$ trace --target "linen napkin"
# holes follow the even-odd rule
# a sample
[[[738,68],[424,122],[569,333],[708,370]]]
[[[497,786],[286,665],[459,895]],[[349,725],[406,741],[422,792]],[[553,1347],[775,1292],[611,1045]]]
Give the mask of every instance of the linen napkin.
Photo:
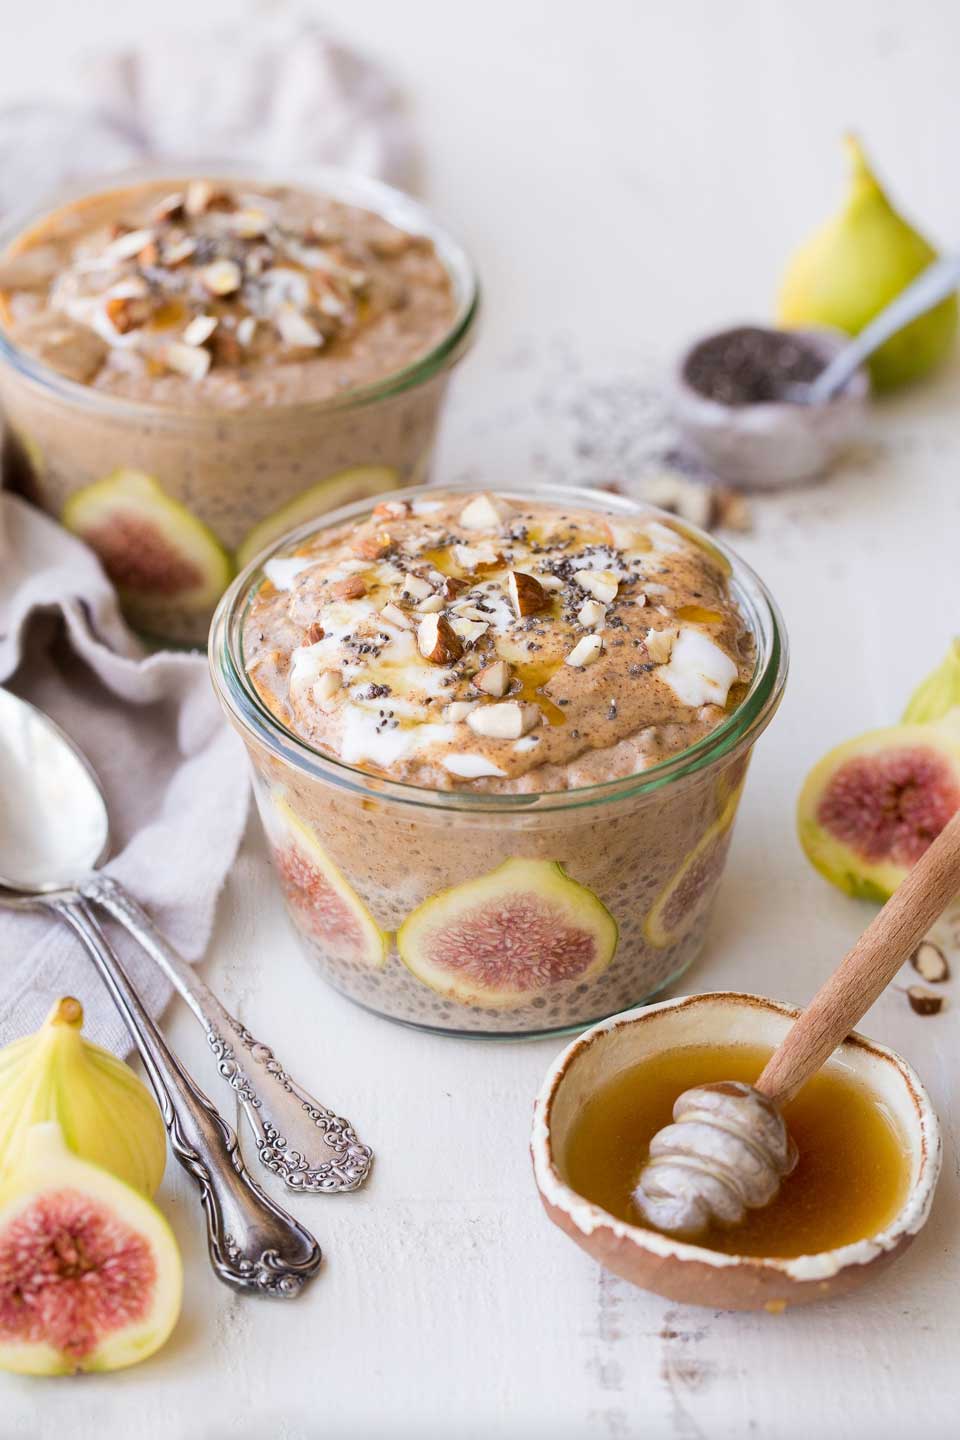
[[[190,961],[201,957],[211,933],[216,901],[242,836],[248,805],[248,784],[241,742],[225,723],[209,682],[206,657],[198,653],[145,653],[122,621],[113,589],[92,552],[45,515],[12,495],[0,493],[0,682],[50,715],[83,750],[97,773],[107,799],[114,853],[106,867],[147,909],[179,951]],[[58,996],[74,994],[84,1005],[88,1037],[122,1054],[131,1049],[128,1034],[89,960],[68,928],[51,915],[0,910],[0,1043],[37,1028]],[[114,926],[107,928],[150,1013],[158,1015],[170,996],[170,987],[150,960]]]

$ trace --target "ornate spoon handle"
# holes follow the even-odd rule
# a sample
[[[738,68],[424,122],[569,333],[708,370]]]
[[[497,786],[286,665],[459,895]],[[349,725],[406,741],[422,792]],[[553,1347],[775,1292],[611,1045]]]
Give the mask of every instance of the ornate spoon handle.
[[[236,1135],[172,1053],[143,1006],[85,899],[63,896],[44,902],[70,925],[82,941],[126,1023],[160,1103],[173,1153],[199,1186],[206,1220],[210,1260],[219,1279],[239,1290],[279,1297],[294,1297],[321,1265],[321,1250],[313,1236],[260,1190],[245,1171]]]
[[[79,888],[84,896],[100,905],[131,934],[169,978],[204,1029],[222,1077],[234,1088],[254,1137],[260,1162],[295,1191],[330,1194],[355,1190],[365,1181],[373,1160],[372,1150],[360,1142],[351,1124],[315,1100],[284,1069],[269,1046],[258,1041],[226,1008],[172,947],[139,904],[111,876],[95,874]],[[240,1045],[251,1069],[245,1070],[235,1054],[234,1044]]]

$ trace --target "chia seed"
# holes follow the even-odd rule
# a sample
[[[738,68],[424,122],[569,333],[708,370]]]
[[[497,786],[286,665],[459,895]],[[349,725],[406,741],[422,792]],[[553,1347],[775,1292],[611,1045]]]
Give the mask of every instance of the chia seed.
[[[701,394],[722,404],[733,406],[789,401],[789,386],[796,384],[810,384],[824,369],[824,360],[798,336],[785,332],[757,327],[742,327],[723,332],[707,339],[694,349],[684,368],[684,380]]]

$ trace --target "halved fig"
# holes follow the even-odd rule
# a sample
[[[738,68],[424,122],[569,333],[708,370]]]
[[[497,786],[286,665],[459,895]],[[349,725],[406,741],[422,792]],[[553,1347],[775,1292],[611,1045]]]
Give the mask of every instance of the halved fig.
[[[311,829],[301,820],[281,796],[272,801],[280,826],[268,825],[274,845],[274,860],[285,897],[303,930],[333,958],[357,962],[379,970],[386,964],[390,937],[382,931],[343,873],[323,848]]]
[[[704,833],[698,843],[686,856],[656,899],[644,922],[644,935],[649,942],[661,948],[675,944],[687,934],[700,914],[723,868],[732,835],[732,823],[736,813],[743,777],[741,773],[740,783],[728,798],[721,814]]]
[[[118,591],[123,607],[136,627],[161,635],[172,632],[185,614],[202,617],[211,612],[233,574],[230,558],[210,529],[181,504],[169,498],[155,479],[141,471],[121,469],[75,493],[64,505],[63,524],[93,547]]]
[[[48,1122],[30,1128],[21,1161],[0,1184],[0,1368],[19,1373],[48,1375],[121,1369],[148,1357],[166,1341],[178,1318],[182,1292],[182,1265],[176,1241],[166,1221],[152,1203],[106,1171],[79,1158],[67,1148],[58,1125]]]
[[[256,525],[243,540],[236,553],[237,569],[242,569],[259,554],[285,533],[313,518],[346,504],[396,488],[400,477],[392,467],[371,465],[355,467],[338,473],[312,486]]]
[[[798,803],[799,839],[810,861],[829,881],[851,895],[884,902],[960,806],[960,728],[946,723],[898,725],[869,732],[833,749],[815,766],[806,779]]]
[[[422,903],[403,923],[397,937],[400,956],[412,973],[428,987],[462,1004],[504,1009],[517,1007],[563,983],[591,981],[611,963],[618,943],[618,927],[612,915],[592,891],[569,877],[558,862],[512,858],[487,874],[444,891]]]

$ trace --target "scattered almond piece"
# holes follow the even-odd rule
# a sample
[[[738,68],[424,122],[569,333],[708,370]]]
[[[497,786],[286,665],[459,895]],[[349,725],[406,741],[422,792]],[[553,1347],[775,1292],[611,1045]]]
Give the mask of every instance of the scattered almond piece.
[[[924,980],[930,983],[943,983],[950,978],[950,968],[947,958],[941,949],[931,941],[925,940],[917,948],[911,957],[912,966]]]
[[[473,684],[486,693],[496,698],[500,698],[506,694],[511,678],[511,667],[505,660],[497,660],[480,671],[473,676]]]
[[[243,276],[239,264],[228,259],[218,259],[199,269],[199,278],[207,290],[213,295],[222,296],[234,293],[241,288]]]
[[[374,560],[381,559],[393,549],[394,542],[391,536],[385,531],[381,531],[374,534],[361,535],[351,546],[355,554],[365,560]]]
[[[565,658],[565,664],[575,668],[580,668],[592,665],[599,657],[604,644],[599,635],[588,635],[581,638],[570,653]]]
[[[411,574],[406,574],[402,586],[402,593],[416,600],[423,600],[433,593],[432,586],[425,580],[418,576]]]
[[[314,621],[310,625],[306,633],[307,644],[312,645],[318,643],[324,638],[325,632],[323,627],[318,621]]]
[[[104,308],[108,321],[119,334],[125,334],[144,325],[150,318],[153,309],[148,300],[132,296],[112,296],[106,300]]]
[[[131,259],[147,246],[153,242],[153,231],[149,229],[137,229],[120,235],[106,246],[103,252],[104,257],[110,260],[118,260]]]
[[[667,473],[647,477],[643,482],[642,488],[643,498],[680,518],[703,528],[709,528],[714,514],[714,491],[707,485],[691,480],[680,474]]]
[[[170,268],[175,268],[191,257],[197,249],[197,243],[192,237],[186,236],[181,239],[170,243],[164,246],[162,253],[163,264]]]
[[[367,588],[363,580],[358,575],[352,575],[335,582],[330,585],[326,595],[331,599],[340,600],[351,600],[361,598],[367,594]]]
[[[449,723],[456,723],[464,721],[468,716],[481,703],[477,701],[454,701],[445,706],[443,712],[443,719]]]
[[[182,339],[185,344],[197,346],[202,345],[212,335],[218,324],[217,317],[209,315],[196,315],[188,324],[182,332]]]
[[[470,588],[468,582],[457,577],[451,576],[445,576],[440,593],[443,600],[448,602],[454,599],[464,591]]]
[[[641,608],[647,605],[648,601],[648,598],[645,592],[641,591],[635,596],[634,603]]]
[[[724,488],[717,488],[714,492],[715,507],[714,526],[748,534],[753,529],[753,519],[749,504],[746,498],[741,492]]]
[[[558,577],[549,573],[544,573],[534,577],[543,589],[547,591],[558,591],[564,589],[564,582]]]
[[[541,721],[541,713],[538,706],[512,701],[489,705],[481,705],[467,716],[467,724],[474,732],[487,738],[506,739],[518,739]]]
[[[460,514],[460,523],[470,530],[480,530],[500,527],[512,512],[512,507],[501,498],[488,493],[484,493],[471,500]]]
[[[444,601],[440,594],[431,594],[417,604],[418,611],[425,614],[430,613],[436,613],[440,611],[444,608]]]
[[[239,210],[231,216],[229,224],[232,231],[242,238],[253,239],[265,233],[269,227],[270,219],[265,211],[252,207]]]
[[[388,622],[402,629],[412,629],[414,624],[413,619],[397,605],[390,601],[380,611],[382,618]]]
[[[500,554],[492,544],[484,542],[477,545],[470,545],[458,543],[453,546],[454,554],[458,564],[464,569],[473,571],[482,566],[491,566],[500,563],[502,558]]]
[[[908,987],[906,992],[911,1007],[917,1015],[928,1016],[936,1014],[942,1010],[944,1002],[943,996],[928,990],[924,986],[915,985]]]
[[[462,616],[455,618],[452,622],[452,628],[456,635],[469,643],[473,643],[486,633],[489,627],[486,621],[478,621]]]
[[[579,570],[575,577],[578,585],[598,600],[604,603],[609,603],[615,599],[619,588],[618,578],[610,571]]]
[[[312,688],[313,699],[320,705],[342,689],[342,679],[339,673],[334,671],[326,671],[321,673]]]
[[[248,315],[241,319],[236,328],[236,336],[238,343],[245,347],[250,345],[254,337],[257,325],[257,321],[254,316]]]
[[[518,571],[510,571],[507,580],[507,589],[509,598],[518,619],[542,611],[548,603],[546,593],[540,583],[531,575]]]
[[[585,628],[593,628],[603,622],[606,613],[604,605],[595,599],[585,600],[578,612],[578,622]]]
[[[294,347],[303,347],[318,348],[324,344],[324,336],[297,309],[289,305],[283,305],[274,317],[274,323],[284,343]]]
[[[385,502],[378,503],[371,512],[371,520],[382,521],[389,519],[403,519],[411,513],[411,508],[409,502],[402,500],[393,500]]]
[[[462,642],[448,621],[441,614],[428,614],[420,622],[417,633],[418,649],[423,657],[434,664],[448,664],[460,658],[463,652]]]
[[[164,361],[169,368],[183,374],[192,380],[199,381],[207,374],[211,363],[211,356],[209,351],[201,347],[194,346],[175,341],[167,345],[163,353]]]
[[[669,627],[659,630],[650,629],[646,633],[646,647],[649,658],[654,664],[664,664],[669,661],[675,641],[679,632],[678,627]]]

